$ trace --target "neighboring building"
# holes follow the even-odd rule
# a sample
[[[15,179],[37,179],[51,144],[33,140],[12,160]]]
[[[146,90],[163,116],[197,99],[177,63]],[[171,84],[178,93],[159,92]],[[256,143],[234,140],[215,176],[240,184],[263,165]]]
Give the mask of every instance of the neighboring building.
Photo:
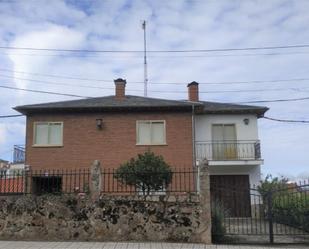
[[[8,167],[9,167],[8,164],[9,166],[9,161],[8,161],[1,159],[0,160],[0,178],[2,178],[6,176]]]
[[[24,173],[25,169],[25,165],[22,163],[10,163],[7,170],[7,176],[10,177],[20,176]]]
[[[262,116],[269,108],[262,107],[199,101],[198,95],[198,83],[193,82],[188,85],[189,101],[168,100],[125,95],[126,80],[118,79],[114,82],[116,86],[115,96],[111,96],[78,100],[30,105],[20,106],[13,108],[27,116],[26,137],[26,157],[25,164],[29,165],[31,169],[64,169],[89,168],[94,159],[100,160],[104,168],[117,168],[120,164],[141,153],[150,150],[163,156],[169,164],[176,168],[191,168],[195,166],[196,162],[205,159],[209,160],[210,170],[212,176],[212,185],[224,180],[234,183],[246,185],[259,182],[260,176],[260,166],[262,162],[258,137],[257,119]]]
[[[0,169],[5,168],[6,168],[9,163],[10,162],[2,159],[0,159]]]

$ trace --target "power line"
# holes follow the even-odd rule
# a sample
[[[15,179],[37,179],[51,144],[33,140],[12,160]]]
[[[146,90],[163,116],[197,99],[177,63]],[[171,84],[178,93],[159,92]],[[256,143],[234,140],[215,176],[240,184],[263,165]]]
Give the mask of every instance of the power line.
[[[218,93],[243,93],[258,92],[262,92],[281,91],[290,91],[288,90],[297,91],[303,91],[309,89],[307,88],[303,89],[297,88],[275,88],[271,89],[259,89],[241,90],[224,90],[206,91],[199,91],[199,93],[205,93],[209,94]],[[167,93],[187,93],[187,91],[168,91],[154,90],[150,90],[150,92]]]
[[[275,118],[267,117],[264,116],[263,118],[268,120],[280,122],[296,123],[309,123],[309,120],[297,120],[283,119],[279,119]]]
[[[65,96],[73,97],[84,98],[90,98],[92,97],[78,95],[70,94],[60,93],[56,92],[44,91],[29,89],[19,88],[15,87],[11,87],[2,85],[0,85],[0,88],[2,88],[16,90],[31,92],[40,93],[56,95]]]
[[[303,91],[309,89],[307,88],[273,88],[271,89],[258,89],[238,90],[224,90],[204,91],[200,91],[200,93],[206,93],[210,94],[217,93],[233,93],[235,92],[240,93],[261,92],[282,91],[290,91],[288,90],[297,91]],[[84,85],[74,84],[62,83],[47,81],[31,79],[17,77],[4,75],[0,75],[0,77],[9,78],[26,81],[33,82],[41,84],[60,85],[63,85],[73,87],[89,88],[97,89],[112,90],[115,88],[107,87],[94,86]],[[160,90],[149,90],[149,92],[168,93],[187,93],[187,91]],[[137,89],[128,89],[127,91],[139,92],[143,92],[143,90]]]
[[[283,79],[267,80],[235,81],[212,82],[199,82],[199,84],[212,85],[220,85],[239,84],[253,84],[268,83],[293,82],[297,83],[297,81],[309,81],[309,78],[291,78],[289,79]],[[52,74],[32,73],[23,71],[19,71],[6,69],[1,69],[0,67],[0,71],[12,72],[20,74],[26,74],[38,76],[56,78],[71,79],[75,80],[88,81],[105,82],[109,83],[114,82],[111,80],[104,79],[86,78],[82,78],[73,76],[59,75]],[[151,81],[152,84],[159,85],[179,85],[188,84],[188,82],[161,82]],[[129,84],[144,84],[144,82],[142,81],[129,81]],[[5,76],[8,77],[10,76]]]
[[[55,78],[71,79],[75,80],[88,81],[107,82],[114,82],[111,80],[103,79],[85,78],[83,76],[83,78],[72,76],[57,75],[53,74],[49,74],[35,73],[31,73],[22,71],[18,71],[6,69],[0,69],[0,71],[12,72],[22,74],[26,74],[39,76]],[[134,81],[129,83],[138,83],[143,84],[143,82],[141,81]]]
[[[74,87],[88,88],[101,89],[110,90],[115,88],[102,87],[98,86],[91,86],[87,85],[73,84],[63,83],[47,81],[39,80],[24,78],[17,77],[4,75],[0,75],[0,77],[13,79],[32,82],[43,84],[58,85],[60,85]]]
[[[174,56],[169,54],[168,56],[162,55],[149,55],[146,57],[150,57],[154,59],[169,59],[190,58],[200,58],[221,57],[238,57],[259,56],[273,56],[282,55],[303,54],[308,54],[309,52],[303,51],[299,52],[285,52],[267,53],[235,54],[222,54],[208,55],[210,54],[204,55],[182,55]],[[0,54],[6,55],[10,55],[31,56],[54,57],[72,57],[93,58],[97,58],[118,59],[140,59],[142,55],[119,56],[112,56],[110,55],[105,57],[101,55],[77,54],[39,54],[11,53],[2,53]]]
[[[296,45],[271,46],[252,47],[238,48],[228,48],[206,49],[198,49],[176,50],[149,50],[146,52],[151,53],[196,53],[215,52],[238,51],[261,50],[283,49],[300,48],[308,48],[309,44],[298,44]],[[142,50],[101,50],[79,49],[71,49],[49,48],[44,48],[26,47],[4,46],[0,46],[0,49],[15,50],[20,50],[43,51],[52,51],[61,52],[84,53],[144,53],[144,51]]]
[[[18,115],[4,115],[0,116],[0,118],[9,118],[16,117],[25,116],[21,114],[16,114]]]
[[[243,81],[232,81],[214,82],[198,82],[199,84],[216,85],[220,85],[239,84],[253,84],[268,83],[272,83],[287,82],[304,81],[308,81],[309,79],[309,78],[293,78],[289,79],[285,79],[267,80],[261,80]],[[152,84],[186,84],[189,82],[153,82],[151,81]]]
[[[286,99],[282,99],[268,100],[264,100],[252,101],[236,102],[239,103],[265,103],[280,102],[287,102],[296,101],[309,100],[309,97],[302,97],[304,98],[300,98]]]

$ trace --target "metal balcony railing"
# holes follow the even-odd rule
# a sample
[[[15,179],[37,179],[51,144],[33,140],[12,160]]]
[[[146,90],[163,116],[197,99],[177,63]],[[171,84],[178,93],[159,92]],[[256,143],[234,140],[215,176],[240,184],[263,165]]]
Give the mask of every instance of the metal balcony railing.
[[[14,145],[13,158],[13,162],[16,163],[24,163],[25,161],[25,146],[23,145]]]
[[[208,160],[249,160],[257,160],[261,159],[260,146],[260,142],[257,140],[251,141],[253,140],[227,140],[225,141],[202,141],[196,142],[195,151],[196,149],[196,159],[199,160],[207,159]]]

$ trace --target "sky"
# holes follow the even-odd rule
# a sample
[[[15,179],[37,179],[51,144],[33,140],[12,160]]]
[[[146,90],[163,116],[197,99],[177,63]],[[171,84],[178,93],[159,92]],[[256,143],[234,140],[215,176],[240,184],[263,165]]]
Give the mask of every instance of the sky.
[[[142,20],[146,20],[147,24],[147,50],[192,50],[281,46],[309,44],[309,0],[172,0],[168,1],[130,0],[0,0],[0,47],[17,47],[92,50],[143,50],[143,39]],[[187,83],[194,81],[202,83],[215,83],[230,82],[226,84],[200,84],[200,99],[207,101],[236,102],[275,99],[300,98],[309,96],[309,55],[309,48],[292,48],[288,49],[186,53],[148,53],[149,96],[172,99],[187,99]],[[121,77],[127,79],[127,94],[143,96],[143,53],[96,53],[18,50],[0,48],[0,85],[14,87],[94,97],[114,94],[114,79]],[[265,161],[262,170],[263,174],[283,175],[293,179],[309,179],[309,124],[301,123],[281,123],[259,118],[259,136],[261,140],[262,154]],[[34,93],[0,88],[0,115],[17,114],[11,107],[27,104],[77,99],[73,97]],[[13,144],[25,144],[25,117],[0,119],[0,158],[11,160]],[[270,109],[266,116],[283,119],[309,120],[308,100],[302,101],[265,103]],[[215,92],[238,90],[250,92]],[[231,82],[248,82],[252,83],[233,84]],[[156,84],[158,83],[179,83],[177,84]],[[288,81],[271,82],[278,80]]]

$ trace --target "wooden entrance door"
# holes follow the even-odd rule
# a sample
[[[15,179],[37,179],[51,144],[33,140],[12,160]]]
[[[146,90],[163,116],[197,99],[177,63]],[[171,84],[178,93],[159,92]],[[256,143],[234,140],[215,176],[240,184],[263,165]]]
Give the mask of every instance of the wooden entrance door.
[[[211,175],[210,180],[211,200],[213,204],[220,203],[224,208],[226,212],[229,217],[251,217],[250,191],[249,176],[247,175]]]

